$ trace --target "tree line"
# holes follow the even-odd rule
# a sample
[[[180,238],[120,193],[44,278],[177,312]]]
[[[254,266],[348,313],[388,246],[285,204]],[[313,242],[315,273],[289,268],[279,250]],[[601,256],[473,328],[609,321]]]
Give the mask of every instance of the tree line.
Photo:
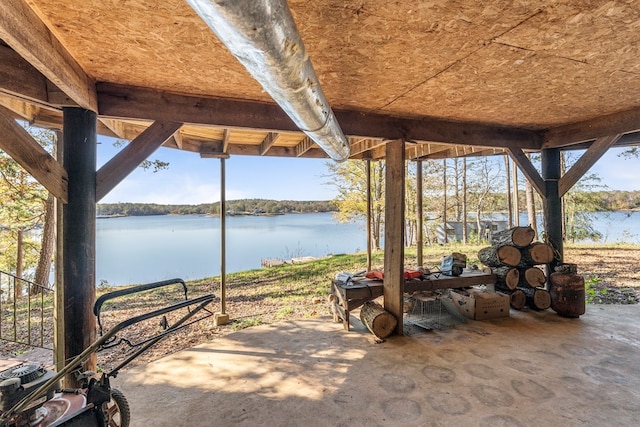
[[[468,223],[475,222],[475,230],[482,230],[481,221],[492,218],[495,213],[506,213],[509,227],[516,224],[520,213],[527,212],[529,224],[537,230],[537,214],[542,211],[542,200],[507,156],[493,156],[407,162],[405,172],[405,244],[415,245],[418,227],[422,227],[425,244],[440,243],[438,232],[452,222],[462,222],[462,242],[478,242],[486,238],[478,232],[467,234]],[[385,175],[385,161],[371,161],[367,167],[366,161],[354,161],[339,163],[327,163],[329,183],[336,188],[338,195],[335,201],[338,208],[338,218],[343,222],[366,218],[367,200],[367,170],[370,175],[372,241],[374,249],[380,249],[381,237],[384,231]],[[640,191],[608,191],[596,174],[590,173],[583,176],[563,197],[563,236],[566,241],[587,240],[597,240],[602,237],[601,232],[593,228],[592,217],[595,212],[640,209]],[[417,167],[422,168],[423,218],[417,219]],[[569,152],[561,152],[561,174],[565,173],[577,160],[577,156]],[[534,155],[530,160],[540,171],[540,158]],[[448,236],[444,233],[445,243]]]
[[[257,199],[239,199],[226,201],[227,214],[235,215],[254,214],[276,214],[297,213],[336,212],[336,205],[331,201],[304,201]],[[212,203],[192,205],[173,205],[142,203],[125,203],[97,204],[97,216],[136,216],[159,215],[220,215],[220,202]]]

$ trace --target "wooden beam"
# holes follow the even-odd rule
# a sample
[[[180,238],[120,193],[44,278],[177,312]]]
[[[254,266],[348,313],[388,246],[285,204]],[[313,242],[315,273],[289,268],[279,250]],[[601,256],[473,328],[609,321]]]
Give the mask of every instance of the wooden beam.
[[[68,200],[67,186],[68,182],[67,171],[41,146],[36,142],[26,130],[15,121],[13,112],[0,106],[0,141],[0,148],[6,152],[53,195],[64,203]]]
[[[221,98],[201,97],[177,94],[149,89],[105,83],[97,84],[100,114],[107,116],[169,121],[174,120],[186,123],[205,124],[229,127],[240,127],[276,131],[300,131],[276,104]],[[539,149],[543,140],[540,132],[523,129],[516,129],[478,123],[451,121],[426,117],[422,118],[404,118],[376,113],[334,109],[334,113],[344,132],[348,135],[374,138],[431,141],[452,144],[481,145],[488,147],[519,147],[525,149]]]
[[[31,8],[25,0],[0,0],[0,38],[48,79],[61,89],[75,102],[81,107],[94,111],[98,111],[98,105],[95,84],[82,68]]]
[[[147,158],[161,145],[177,132],[183,124],[172,122],[154,122],[152,125],[125,147],[121,151],[98,170],[96,180],[96,201],[100,200]]]
[[[207,159],[212,158],[223,159],[227,159],[231,157],[228,153],[220,152],[203,152],[205,153],[200,153],[200,157],[203,158]]]
[[[612,135],[624,134],[633,132],[640,131],[640,108],[628,110],[595,118],[590,120],[580,122],[549,129],[544,136],[543,148],[561,147],[605,137]]]
[[[13,50],[13,49],[0,43],[0,91],[8,94],[41,102],[47,102],[47,87],[46,80],[42,74]]]
[[[397,319],[396,332],[399,336],[403,334],[403,308],[404,278],[404,241],[405,225],[404,221],[405,191],[405,149],[403,140],[398,140],[386,143],[385,199],[384,272],[383,292],[384,296],[384,308]]]
[[[225,153],[229,150],[228,149],[230,142],[230,130],[228,129],[224,129],[223,134],[222,148]]]
[[[544,200],[546,198],[545,185],[541,176],[522,150],[517,148],[508,148],[507,151],[514,162],[520,169],[525,176],[543,199]]]
[[[295,153],[296,157],[300,157],[303,155],[313,147],[314,143],[314,141],[310,138],[306,136],[305,136],[303,140],[296,146],[295,147]]]
[[[613,145],[620,139],[622,135],[618,134],[597,139],[572,167],[560,179],[558,185],[559,196],[561,197],[565,195],[575,184],[602,156]]]
[[[279,133],[271,132],[269,132],[262,142],[260,146],[260,156],[264,156],[275,143],[279,137],[280,135]]]

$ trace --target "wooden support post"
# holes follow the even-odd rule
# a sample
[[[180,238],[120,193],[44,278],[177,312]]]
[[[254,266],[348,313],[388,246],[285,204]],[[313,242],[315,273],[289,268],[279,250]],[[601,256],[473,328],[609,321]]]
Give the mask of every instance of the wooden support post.
[[[96,339],[96,319],[92,311],[95,298],[95,248],[96,206],[96,176],[97,118],[96,113],[80,108],[63,108],[64,166],[68,175],[68,202],[63,208],[63,290],[65,297],[64,308],[65,360],[70,360],[82,352]],[[96,358],[94,353],[82,368],[96,371]],[[77,382],[72,375],[68,375],[65,380],[68,387],[75,387]]]
[[[371,183],[371,160],[367,159],[366,162],[366,170],[367,212],[366,218],[367,224],[367,271],[372,271],[372,206]]]
[[[422,161],[418,160],[416,163],[416,185],[417,199],[416,203],[417,207],[416,217],[417,225],[417,266],[423,266],[423,248],[424,244],[423,239],[423,169]]]
[[[513,186],[513,216],[514,214],[513,223],[514,226],[520,226],[520,217],[519,194],[518,175],[518,171],[514,164],[512,168],[511,167],[512,172]]]
[[[443,235],[443,243],[446,244],[448,243],[448,234],[447,230],[448,226],[447,221],[447,160],[446,157],[443,161],[443,209],[442,213]]]
[[[463,225],[462,223],[463,243],[466,245],[468,242],[468,223],[467,216],[468,218],[467,211],[467,194],[468,190],[467,183],[467,159],[465,156],[463,159],[463,192],[462,199],[463,197],[462,206],[462,219]]]
[[[55,202],[56,226],[56,243],[55,262],[54,311],[53,315],[54,319],[54,363],[58,372],[64,367],[65,356],[64,349],[65,338],[64,329],[64,277],[63,273],[64,269],[63,240],[63,202],[56,197]],[[62,132],[56,132],[55,149],[56,159],[60,165],[63,165],[63,139]]]
[[[398,322],[395,331],[399,335],[403,334],[403,325],[404,261],[404,232],[405,170],[404,166],[405,158],[404,140],[398,140],[387,142],[386,149],[385,203],[385,228],[384,251],[384,309],[395,316]]]
[[[549,273],[553,272],[555,266],[563,261],[562,211],[562,200],[559,194],[559,189],[558,184],[560,177],[560,152],[558,148],[551,148],[547,149],[543,149],[541,153],[542,177],[544,181],[545,189],[545,199],[543,205],[545,230],[548,242],[554,250],[555,255],[554,260],[549,265]]]
[[[510,160],[508,156],[505,152],[504,157],[505,168],[506,186],[506,199],[508,214],[508,228],[513,228],[513,210],[511,188]]]
[[[214,320],[215,326],[226,325],[229,321],[229,316],[226,312],[226,179],[225,158],[220,158],[220,234],[221,238],[220,265],[220,294],[221,308],[220,312],[215,313]]]

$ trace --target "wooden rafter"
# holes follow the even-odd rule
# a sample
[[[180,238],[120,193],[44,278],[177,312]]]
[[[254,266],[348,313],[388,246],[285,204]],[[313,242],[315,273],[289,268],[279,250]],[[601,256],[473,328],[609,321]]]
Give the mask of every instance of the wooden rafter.
[[[108,162],[98,170],[96,178],[96,200],[100,200],[139,165],[162,144],[179,130],[183,123],[169,122],[155,122],[143,132]]]
[[[31,137],[28,132],[15,121],[13,112],[4,107],[0,107],[0,134],[4,137],[0,138],[0,148],[6,152],[52,194],[64,203],[68,200],[67,186],[68,180],[66,171],[50,154]]]
[[[622,135],[618,134],[600,138],[598,138],[580,158],[570,169],[566,174],[561,177],[558,183],[558,188],[559,196],[562,197],[602,156],[614,144],[619,140]]]
[[[278,139],[280,135],[279,133],[271,132],[269,132],[262,142],[260,146],[260,156],[264,156],[275,143]]]
[[[223,152],[227,153],[230,142],[230,130],[228,129],[224,129],[223,133],[222,148]]]
[[[546,199],[545,185],[543,179],[524,152],[518,148],[508,148],[507,150],[510,156],[531,184],[543,199]]]
[[[407,158],[416,160],[428,158],[429,156],[442,151],[446,151],[451,147],[448,145],[433,143],[419,143],[417,144],[413,144],[407,147],[406,152]]]
[[[296,157],[300,157],[302,156],[313,147],[314,143],[314,141],[310,138],[305,136],[303,140],[296,146],[295,147],[295,153]]]
[[[543,148],[549,148],[562,147],[581,142],[588,141],[613,135],[624,134],[637,131],[640,131],[640,108],[629,110],[603,116],[594,119],[549,129],[544,138]]]
[[[84,108],[98,112],[98,104],[94,81],[85,73],[82,68],[31,8],[25,0],[0,0],[0,38],[48,79],[65,92],[75,103]]]
[[[174,133],[173,137],[177,148],[182,150],[184,146],[184,142],[181,134],[179,131]]]
[[[382,139],[378,138],[350,138],[355,141],[351,143],[351,148],[350,152],[352,157],[358,155],[385,145],[386,141]]]
[[[201,97],[185,95],[100,82],[97,86],[101,115],[152,120],[176,120],[187,123],[204,124],[229,127],[245,127],[275,131],[300,131],[277,105],[265,103],[224,98]],[[345,134],[372,138],[401,139],[457,144],[482,145],[489,147],[503,147],[512,146],[527,149],[539,149],[543,138],[539,132],[474,123],[457,122],[438,119],[426,119],[400,118],[377,113],[367,113],[334,109],[335,114]]]
[[[134,138],[129,138],[126,131],[124,122],[111,119],[103,118],[98,118],[98,121],[101,123],[117,136],[117,138],[130,140]]]

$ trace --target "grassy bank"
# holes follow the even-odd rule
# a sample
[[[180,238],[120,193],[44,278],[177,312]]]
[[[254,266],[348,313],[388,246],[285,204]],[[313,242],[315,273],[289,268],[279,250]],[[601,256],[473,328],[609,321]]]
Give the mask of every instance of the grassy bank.
[[[244,328],[281,321],[305,319],[329,315],[327,300],[331,281],[340,271],[357,272],[366,269],[366,254],[336,255],[303,264],[289,264],[263,269],[234,273],[227,276],[226,310],[232,321],[227,325],[214,327],[213,318],[209,318],[170,335],[134,363],[140,364]],[[640,246],[626,245],[568,245],[565,249],[565,261],[577,263],[587,283],[587,298],[590,303],[637,303],[640,280]],[[122,298],[115,302],[106,304],[103,310],[105,328],[121,321],[179,301],[182,295],[178,286],[148,292],[142,295]],[[426,247],[424,251],[424,267],[434,270],[438,267],[443,256],[456,252],[467,254],[469,264],[478,263],[477,253],[483,246],[449,245]],[[220,311],[220,277],[214,277],[188,282],[191,298],[214,292],[216,297],[212,311]],[[99,354],[100,366],[112,366],[130,351],[124,345]],[[145,324],[139,324],[129,330],[134,340],[158,332],[158,318]],[[406,267],[416,267],[415,248],[408,248],[406,252]],[[373,256],[373,268],[383,268],[383,252],[375,252]],[[98,295],[105,292],[118,288],[100,288]]]
[[[303,264],[289,264],[264,269],[228,274],[227,279],[226,311],[232,320],[227,326],[214,327],[212,319],[207,319],[169,337],[137,362],[142,363],[167,353],[190,347],[243,328],[280,321],[312,318],[329,315],[327,300],[331,281],[340,271],[357,272],[366,268],[366,253],[345,255],[336,255]],[[593,303],[620,303],[623,296],[626,302],[637,301],[637,288],[640,284],[640,246],[626,245],[597,246],[593,245],[568,245],[565,249],[565,261],[579,264],[579,272],[584,275],[588,286],[587,293]],[[470,265],[477,263],[477,252],[483,245],[449,245],[426,247],[424,251],[424,267],[433,269],[439,267],[442,257],[455,251],[467,254]],[[145,300],[138,299],[120,304],[111,311],[114,320],[133,315],[142,308],[150,309],[168,301],[169,293],[154,292],[148,295]],[[212,292],[219,298],[219,276],[190,282],[189,286],[193,296]],[[415,248],[408,248],[406,252],[406,267],[415,267]],[[375,252],[373,256],[373,268],[383,268],[383,252]],[[123,356],[115,352],[103,356],[103,364]],[[219,310],[220,302],[216,297],[215,310]]]

